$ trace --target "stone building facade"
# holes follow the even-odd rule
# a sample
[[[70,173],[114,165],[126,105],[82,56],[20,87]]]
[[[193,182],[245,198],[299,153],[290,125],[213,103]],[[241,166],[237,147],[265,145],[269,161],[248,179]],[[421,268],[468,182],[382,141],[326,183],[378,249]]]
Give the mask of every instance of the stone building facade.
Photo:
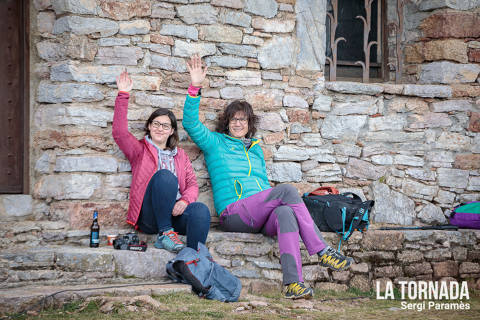
[[[260,117],[258,134],[265,156],[269,177],[273,184],[292,182],[302,193],[322,185],[334,185],[342,191],[351,191],[376,202],[371,222],[404,225],[445,224],[452,208],[461,202],[480,201],[480,1],[417,0],[405,1],[401,39],[403,75],[395,83],[396,37],[391,25],[398,22],[396,0],[381,1],[386,13],[384,20],[386,70],[384,81],[366,84],[359,81],[328,81],[325,63],[328,0],[32,0],[30,7],[30,80],[29,193],[21,195],[0,195],[0,218],[4,223],[0,246],[5,248],[14,243],[32,246],[65,242],[87,234],[93,210],[98,210],[102,230],[127,228],[125,221],[131,176],[129,163],[112,139],[111,129],[116,92],[115,78],[125,67],[132,76],[134,84],[128,115],[130,130],[141,138],[144,121],[157,106],[171,109],[179,120],[181,144],[187,151],[196,172],[201,192],[199,200],[207,203],[215,216],[209,179],[201,152],[191,141],[181,126],[183,104],[189,80],[185,59],[198,52],[210,66],[202,95],[199,118],[212,129],[220,111],[233,99],[246,99]],[[478,237],[468,247],[478,251]]]

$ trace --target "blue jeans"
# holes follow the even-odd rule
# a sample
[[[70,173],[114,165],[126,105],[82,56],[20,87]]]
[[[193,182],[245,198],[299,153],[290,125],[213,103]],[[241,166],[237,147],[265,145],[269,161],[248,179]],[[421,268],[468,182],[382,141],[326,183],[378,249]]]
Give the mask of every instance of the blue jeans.
[[[152,177],[147,187],[144,197],[142,207],[137,224],[138,228],[143,232],[149,234],[161,233],[172,228],[180,234],[187,236],[187,246],[196,250],[198,242],[205,244],[210,225],[210,212],[208,208],[205,204],[198,202],[190,203],[186,208],[182,215],[176,216],[172,216],[172,211],[176,201],[178,186],[178,181],[176,176],[168,170],[163,169],[156,172]]]

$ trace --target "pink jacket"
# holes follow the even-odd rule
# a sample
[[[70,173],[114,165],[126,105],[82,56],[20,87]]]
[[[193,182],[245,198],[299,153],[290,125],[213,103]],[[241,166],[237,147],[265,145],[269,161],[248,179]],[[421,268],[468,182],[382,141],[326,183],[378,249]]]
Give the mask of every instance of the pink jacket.
[[[154,146],[147,142],[144,138],[140,140],[136,139],[128,130],[127,111],[128,107],[129,93],[125,92],[119,92],[115,102],[114,114],[112,128],[112,134],[115,141],[130,162],[132,170],[132,178],[129,207],[127,215],[127,222],[135,226],[139,216],[142,205],[145,192],[151,178],[158,168],[158,153]],[[177,148],[177,154],[174,158],[174,162],[180,190],[181,198],[189,204],[196,201],[198,197],[198,187],[195,175],[190,161],[185,151],[181,148]]]

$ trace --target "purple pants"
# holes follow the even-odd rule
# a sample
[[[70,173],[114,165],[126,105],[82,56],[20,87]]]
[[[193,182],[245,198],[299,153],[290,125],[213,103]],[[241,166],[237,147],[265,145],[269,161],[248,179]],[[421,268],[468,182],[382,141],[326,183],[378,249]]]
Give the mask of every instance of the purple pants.
[[[262,233],[271,237],[276,235],[278,239],[280,255],[280,261],[283,273],[283,284],[287,285],[294,282],[303,282],[302,271],[302,264],[300,252],[299,235],[302,239],[310,255],[316,254],[326,247],[324,240],[312,219],[296,188],[287,184],[283,184],[232,203],[226,207],[220,218],[220,223],[223,229],[229,232]]]

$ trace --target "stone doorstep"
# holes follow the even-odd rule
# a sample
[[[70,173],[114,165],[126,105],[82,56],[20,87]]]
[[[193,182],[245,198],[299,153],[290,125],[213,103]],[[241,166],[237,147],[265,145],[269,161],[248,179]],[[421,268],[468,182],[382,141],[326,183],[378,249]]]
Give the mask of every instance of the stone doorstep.
[[[41,308],[51,306],[60,306],[67,302],[90,297],[106,295],[123,296],[128,296],[130,297],[144,295],[163,295],[178,292],[191,292],[190,285],[178,284],[156,284],[153,281],[152,284],[123,285],[119,284],[109,285],[88,285],[66,286],[30,286],[0,290],[0,315],[8,313],[18,313],[30,310],[40,311]]]

